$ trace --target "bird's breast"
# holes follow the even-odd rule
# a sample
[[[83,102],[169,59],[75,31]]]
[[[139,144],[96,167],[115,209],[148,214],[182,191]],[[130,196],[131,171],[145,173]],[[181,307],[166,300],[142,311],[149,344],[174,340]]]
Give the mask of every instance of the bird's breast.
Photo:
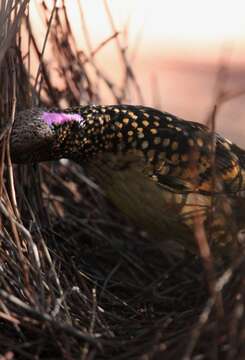
[[[132,150],[126,154],[122,154],[102,153],[98,156],[85,167],[88,175],[93,177],[96,182],[105,191],[106,195],[116,207],[122,211],[128,218],[155,238],[159,239],[168,236],[171,227],[170,224],[180,225],[181,221],[181,217],[185,216],[186,220],[194,212],[198,211],[205,212],[210,203],[210,198],[206,196],[198,194],[182,194],[171,191],[159,184],[155,178],[149,175],[151,172],[151,165],[145,159],[141,152],[136,150]]]

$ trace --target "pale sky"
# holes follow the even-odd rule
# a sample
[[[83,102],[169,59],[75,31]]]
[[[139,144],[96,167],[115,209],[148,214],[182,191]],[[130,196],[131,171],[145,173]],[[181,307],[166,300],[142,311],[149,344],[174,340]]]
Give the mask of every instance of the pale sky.
[[[193,47],[201,51],[201,55],[206,56],[208,51],[212,56],[212,52],[226,44],[232,43],[233,46],[245,49],[245,0],[128,0],[107,0],[112,13],[117,29],[123,33],[127,27],[129,44],[132,45],[140,38],[140,49],[144,52],[148,52],[149,48],[155,53],[161,53],[164,49],[168,51],[174,51],[178,50],[193,53]],[[84,40],[81,35],[80,20],[78,1],[81,2],[89,29],[92,41],[94,47],[106,38],[111,35],[111,31],[105,11],[103,0],[66,0],[67,7],[71,20],[71,24],[76,35],[79,45],[84,49]],[[53,0],[47,0],[46,3],[52,4]],[[36,0],[30,0],[34,4]]]
[[[227,43],[231,43],[245,49],[245,0],[130,0],[109,0],[108,2],[117,27],[121,32],[128,26],[130,44],[134,44],[140,34],[141,50],[147,52],[149,48],[155,53],[161,52],[165,49],[181,50],[185,49],[193,51],[193,47],[203,49],[203,54],[206,55],[208,50],[211,52]],[[81,1],[93,40],[94,45],[111,33],[103,5],[103,0],[81,0]],[[80,32],[76,25],[78,22],[79,13],[76,8],[77,0],[67,0],[71,13],[71,17],[74,18],[74,32]]]

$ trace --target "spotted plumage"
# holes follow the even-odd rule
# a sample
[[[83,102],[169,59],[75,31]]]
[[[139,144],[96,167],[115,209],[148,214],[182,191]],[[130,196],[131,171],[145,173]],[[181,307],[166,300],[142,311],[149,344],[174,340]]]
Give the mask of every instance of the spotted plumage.
[[[245,152],[228,140],[216,134],[212,134],[206,126],[194,122],[186,121],[166,112],[162,112],[152,108],[142,106],[122,105],[111,106],[90,106],[69,108],[64,110],[54,109],[36,109],[24,111],[18,114],[13,130],[11,142],[13,160],[17,162],[31,162],[58,159],[63,157],[72,159],[82,164],[88,175],[93,177],[105,191],[108,197],[125,213],[140,225],[150,223],[150,228],[155,230],[155,234],[161,232],[161,217],[167,210],[170,202],[181,207],[183,213],[188,213],[196,209],[192,204],[197,202],[200,207],[208,207],[210,203],[210,193],[217,194],[225,193],[233,196],[243,191],[244,187]],[[195,198],[189,194],[196,194]]]
[[[236,192],[241,190],[243,183],[243,169],[241,160],[235,146],[229,141],[215,133],[214,151],[212,147],[213,137],[206,126],[192,122],[188,122],[170,114],[149,107],[125,105],[116,106],[96,106],[76,107],[62,111],[55,109],[43,112],[43,117],[49,125],[54,128],[57,142],[54,148],[54,157],[69,157],[81,162],[87,162],[98,153],[106,152],[138,155],[144,158],[145,163],[149,168],[148,176],[160,184],[168,186],[177,191],[197,191],[205,193],[216,191]],[[215,170],[217,188],[213,190],[213,174]],[[52,121],[53,115],[60,116],[60,121]],[[212,154],[215,150],[215,163],[212,162]]]

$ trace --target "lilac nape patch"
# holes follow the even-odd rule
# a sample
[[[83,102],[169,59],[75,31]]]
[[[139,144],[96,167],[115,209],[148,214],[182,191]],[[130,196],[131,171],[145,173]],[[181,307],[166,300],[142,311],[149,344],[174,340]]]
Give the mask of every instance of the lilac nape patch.
[[[42,120],[47,124],[50,126],[53,125],[60,125],[66,122],[73,121],[77,121],[81,122],[83,121],[83,117],[79,114],[69,113],[65,113],[47,112],[43,112],[42,115]]]

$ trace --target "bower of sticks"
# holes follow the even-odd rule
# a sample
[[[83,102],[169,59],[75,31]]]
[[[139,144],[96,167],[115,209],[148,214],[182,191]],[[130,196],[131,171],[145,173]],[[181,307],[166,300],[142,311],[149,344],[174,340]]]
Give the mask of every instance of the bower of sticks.
[[[111,36],[96,48],[86,52],[78,49],[72,33],[64,0],[59,6],[47,7],[45,0],[37,4],[47,31],[41,43],[37,40],[29,14],[28,0],[7,0],[0,2],[0,133],[1,144],[0,179],[0,360],[25,359],[141,359],[191,360],[218,359],[241,360],[245,358],[245,317],[244,313],[245,295],[245,260],[243,251],[236,252],[223,261],[216,261],[216,255],[211,252],[207,255],[205,239],[209,237],[200,228],[199,245],[199,256],[188,252],[180,259],[160,252],[140,229],[136,228],[99,193],[79,166],[71,161],[61,161],[29,165],[15,165],[11,163],[10,148],[11,129],[16,112],[34,106],[69,106],[101,102],[100,88],[104,87],[115,103],[129,102],[132,98],[141,103],[141,91],[136,77],[122,45],[108,5],[105,0],[105,8],[111,28]],[[114,83],[113,72],[104,73],[95,60],[102,48],[111,42],[116,42],[117,56],[124,75],[121,87]],[[45,56],[46,47],[51,48],[56,59],[56,70],[62,79],[58,86]],[[89,25],[85,21],[81,7],[81,28],[89,43]],[[210,116],[215,118],[215,107],[220,99],[214,99],[214,112]],[[31,69],[33,62],[37,63],[35,75]]]

